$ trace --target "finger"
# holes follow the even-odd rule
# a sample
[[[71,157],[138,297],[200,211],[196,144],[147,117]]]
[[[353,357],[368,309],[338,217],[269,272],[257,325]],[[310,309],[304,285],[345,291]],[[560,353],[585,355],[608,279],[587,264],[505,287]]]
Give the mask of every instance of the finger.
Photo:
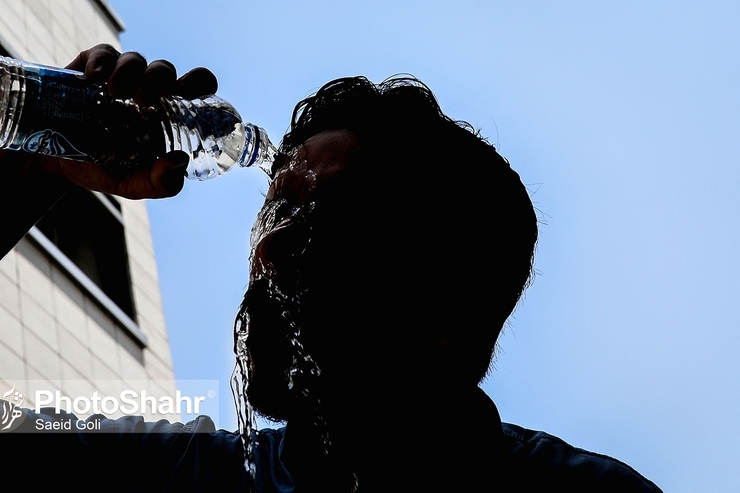
[[[176,68],[172,63],[166,60],[156,60],[148,65],[143,74],[142,86],[137,93],[134,99],[139,105],[146,106],[154,106],[164,93],[171,93],[176,82]]]
[[[160,198],[171,197],[179,193],[182,189],[184,185],[185,175],[185,170],[189,161],[189,157],[184,151],[173,151],[156,161],[153,165],[149,175],[149,179],[151,186],[151,191],[147,198]]]
[[[122,179],[116,178],[116,170],[111,170],[113,179],[115,181],[113,194],[132,199],[153,198],[163,198],[175,196],[183,188],[185,176],[185,169],[189,160],[188,155],[181,151],[175,151],[164,156],[153,163],[150,168],[141,169],[129,173]]]
[[[79,53],[78,55],[66,68],[84,73],[89,78],[95,81],[106,81],[113,71],[120,54],[115,48],[107,44],[101,44]]]
[[[151,166],[135,170],[125,169],[118,167],[106,167],[88,163],[58,159],[54,159],[65,178],[88,189],[112,194],[131,199],[154,198],[161,198],[175,196],[182,188],[184,183],[185,171],[189,158],[187,154],[181,151],[174,151],[155,161]]]
[[[179,95],[186,99],[193,99],[205,97],[216,93],[218,86],[217,78],[211,71],[203,67],[199,67],[191,70],[178,79],[173,90],[173,94]]]
[[[133,97],[141,85],[144,77],[144,73],[147,67],[146,59],[138,53],[134,52],[125,52],[117,58],[116,64],[108,81],[108,91],[114,98],[121,99],[125,99]]]

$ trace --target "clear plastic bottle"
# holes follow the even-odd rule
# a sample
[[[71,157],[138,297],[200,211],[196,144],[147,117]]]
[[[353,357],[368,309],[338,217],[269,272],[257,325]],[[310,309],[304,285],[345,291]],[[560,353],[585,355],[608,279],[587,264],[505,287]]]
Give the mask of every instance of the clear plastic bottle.
[[[138,107],[132,100],[112,99],[103,84],[93,84],[79,72],[0,57],[0,148],[40,153],[109,166],[135,166],[137,162],[149,160],[174,150],[184,150],[191,158],[186,177],[196,180],[205,180],[221,175],[236,165],[247,167],[255,165],[267,168],[273,160],[275,149],[264,130],[249,123],[244,123],[236,110],[217,95],[189,101],[176,96],[165,96],[156,107]]]

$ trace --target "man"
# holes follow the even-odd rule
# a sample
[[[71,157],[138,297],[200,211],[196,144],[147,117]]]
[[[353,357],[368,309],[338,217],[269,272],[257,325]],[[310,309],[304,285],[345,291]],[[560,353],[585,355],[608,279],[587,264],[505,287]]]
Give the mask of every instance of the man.
[[[236,352],[244,373],[243,388],[253,409],[268,417],[288,422],[285,429],[248,436],[247,458],[255,467],[255,488],[260,491],[460,491],[538,491],[562,488],[568,491],[659,491],[653,484],[619,461],[573,448],[555,437],[502,423],[494,404],[477,386],[488,372],[497,336],[529,281],[538,223],[529,197],[519,178],[495,149],[468,128],[444,116],[429,89],[414,79],[397,79],[374,85],[362,77],[332,81],[298,106],[272,169],[272,183],[254,229],[250,284],[237,319]],[[192,435],[193,429],[209,425],[202,420],[186,425],[145,424],[129,419],[107,424],[117,435],[66,437],[33,435],[33,450],[52,460],[61,450],[93,460],[92,485],[123,469],[156,477],[156,489],[232,489],[247,485],[238,435],[220,432]],[[128,174],[41,157],[6,153],[1,157],[18,171],[18,179],[40,202],[33,210],[36,215],[74,182],[86,187],[135,197],[176,195],[182,185],[182,156],[175,152]],[[136,54],[119,55],[105,46],[83,52],[71,67],[107,81],[113,95],[149,101],[173,89],[192,96],[215,91],[215,79],[203,69],[176,80],[174,67],[164,62],[146,63]],[[15,233],[31,226],[34,219],[30,214],[12,228]]]

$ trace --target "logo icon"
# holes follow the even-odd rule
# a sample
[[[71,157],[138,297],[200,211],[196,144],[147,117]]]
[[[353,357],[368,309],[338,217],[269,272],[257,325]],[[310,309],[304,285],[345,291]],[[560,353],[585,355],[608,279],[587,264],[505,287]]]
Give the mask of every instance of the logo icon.
[[[83,158],[87,156],[74,147],[64,135],[48,129],[31,134],[23,143],[23,150],[27,152],[36,153],[52,156],[62,156],[70,158]]]
[[[2,396],[0,415],[0,432],[4,432],[13,429],[15,423],[16,428],[23,420],[16,422],[23,414],[20,408],[24,400],[24,395],[20,392],[16,390],[14,384],[11,389]]]

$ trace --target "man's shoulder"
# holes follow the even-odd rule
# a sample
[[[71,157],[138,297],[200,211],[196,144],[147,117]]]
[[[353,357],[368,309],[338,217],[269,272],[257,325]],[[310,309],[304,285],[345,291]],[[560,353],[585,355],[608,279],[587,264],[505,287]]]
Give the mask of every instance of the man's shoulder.
[[[541,487],[548,489],[555,485],[561,485],[569,491],[660,492],[659,488],[628,465],[614,458],[575,447],[557,437],[542,431],[531,430],[509,423],[502,423],[508,465],[510,469],[522,483],[524,491]]]

